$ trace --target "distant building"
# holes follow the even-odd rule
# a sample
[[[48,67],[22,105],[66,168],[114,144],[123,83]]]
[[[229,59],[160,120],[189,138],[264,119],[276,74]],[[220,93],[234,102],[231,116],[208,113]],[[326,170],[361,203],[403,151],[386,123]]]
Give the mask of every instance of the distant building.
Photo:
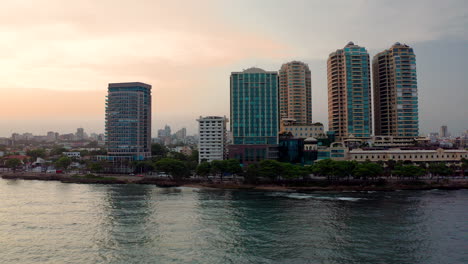
[[[187,135],[187,131],[186,128],[181,128],[181,129],[177,131],[174,135],[177,140],[180,141],[185,141],[186,135]]]
[[[65,157],[66,156],[70,158],[81,158],[81,153],[79,152],[64,152],[62,153]]]
[[[109,83],[108,90],[106,113],[106,142],[108,154],[110,160],[142,160],[151,157],[151,85],[138,82],[132,82],[128,83]]]
[[[397,42],[389,49],[381,52],[374,56],[373,61],[373,82],[375,135],[390,136],[413,137],[419,136],[418,105],[418,95],[416,69],[416,58],[412,48],[405,44],[401,44]]]
[[[299,138],[303,138],[314,137],[314,138],[321,137],[325,137],[325,133],[323,124],[321,123],[306,124],[298,123],[294,121],[290,121],[293,119],[285,119],[281,120],[281,132],[287,132],[291,133],[293,137]]]
[[[440,130],[439,135],[441,138],[445,138],[449,136],[448,133],[448,129],[446,125],[444,125],[440,127]]]
[[[359,138],[363,138],[370,137],[372,131],[371,108],[371,93],[369,55],[365,48],[354,44],[353,42],[349,42],[343,49],[339,49],[329,55],[327,63],[328,95],[328,108],[329,130],[335,132],[337,140],[353,135]]]
[[[200,116],[197,120],[199,124],[198,128],[199,138],[198,146],[199,156],[199,164],[203,161],[210,162],[214,160],[224,160],[227,156],[227,141],[226,124],[229,120],[225,117],[215,116],[210,116],[204,117]]]
[[[257,68],[250,68],[241,72],[232,72],[230,79],[230,94],[231,120],[230,125],[233,136],[233,145],[229,145],[229,158],[233,158],[238,160],[242,163],[247,163],[259,161],[265,159],[277,159],[278,135],[279,130],[278,101],[278,73],[275,71],[267,71]]]
[[[293,61],[288,63],[283,64],[279,72],[279,103],[280,119],[295,119],[298,123],[307,124],[312,124],[312,110],[311,87],[311,72],[307,64],[297,61]]]
[[[81,140],[85,139],[85,135],[84,130],[83,128],[77,128],[76,137],[77,140]]]

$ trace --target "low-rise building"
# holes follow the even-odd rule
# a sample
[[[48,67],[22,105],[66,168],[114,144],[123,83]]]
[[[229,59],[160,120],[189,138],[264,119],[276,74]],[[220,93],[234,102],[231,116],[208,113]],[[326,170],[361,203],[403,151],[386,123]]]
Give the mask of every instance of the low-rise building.
[[[199,162],[206,161],[210,162],[214,160],[224,160],[227,156],[227,143],[226,124],[229,120],[225,117],[217,116],[210,116],[204,117],[200,116],[197,120],[199,123],[199,130],[198,128],[199,136],[198,146],[199,154]]]

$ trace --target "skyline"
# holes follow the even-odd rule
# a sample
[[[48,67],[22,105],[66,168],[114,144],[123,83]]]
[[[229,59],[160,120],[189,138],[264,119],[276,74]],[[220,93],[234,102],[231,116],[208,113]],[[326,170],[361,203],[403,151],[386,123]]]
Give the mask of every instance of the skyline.
[[[292,3],[272,2],[249,2],[249,11],[238,17],[247,2],[226,3],[207,1],[200,3],[156,3],[121,1],[119,5],[112,5],[110,1],[97,3],[85,1],[65,5],[59,1],[46,1],[24,4],[17,1],[6,2],[0,14],[0,38],[3,44],[0,53],[0,136],[10,136],[12,132],[43,134],[50,130],[60,132],[72,131],[81,126],[88,132],[104,132],[104,104],[107,85],[113,82],[141,81],[153,85],[153,138],[158,128],[168,124],[175,130],[185,126],[192,135],[197,129],[196,117],[212,115],[229,116],[229,74],[252,67],[258,67],[268,71],[278,71],[283,63],[298,59],[308,64],[312,75],[312,103],[313,121],[322,122],[328,128],[326,62],[330,53],[352,41],[368,50],[371,57],[398,42],[413,46],[417,59],[421,135],[436,131],[445,124],[454,136],[466,130],[468,109],[464,104],[468,99],[466,70],[468,38],[468,5],[462,1],[433,2],[415,1],[408,3],[402,1],[384,2],[364,1],[323,3],[302,1]],[[296,15],[291,19],[276,19],[282,12]],[[40,6],[47,2],[49,10],[38,12]],[[332,22],[327,15],[331,10],[335,15]],[[428,14],[421,17],[414,16],[415,12]],[[115,14],[124,15],[129,19],[120,19]],[[395,8],[404,4],[405,10]]]

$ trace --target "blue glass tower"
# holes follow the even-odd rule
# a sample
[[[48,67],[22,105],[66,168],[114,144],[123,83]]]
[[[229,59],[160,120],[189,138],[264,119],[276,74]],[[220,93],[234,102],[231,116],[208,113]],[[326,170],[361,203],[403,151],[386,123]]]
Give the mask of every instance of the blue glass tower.
[[[258,68],[252,68],[239,72],[233,72],[230,79],[231,121],[231,130],[233,134],[233,142],[235,145],[256,144],[278,144],[278,73],[274,71],[268,72]]]
[[[369,62],[369,55],[365,48],[354,44],[353,42],[349,42],[344,48],[330,54],[328,61],[328,93],[329,125],[329,130],[335,132],[337,139],[341,139],[352,135],[358,138],[366,138],[370,137],[372,130],[371,107],[370,63]]]
[[[397,42],[389,49],[381,52],[374,56],[373,61],[374,105],[374,114],[376,135],[394,136],[401,137],[419,137],[418,103],[418,99],[416,67],[416,57],[411,47]]]
[[[106,102],[106,121],[105,125],[106,135],[106,144],[108,152],[108,158],[111,160],[142,160],[151,156],[151,85],[138,82],[133,82],[129,83],[110,83],[108,87],[108,94]]]

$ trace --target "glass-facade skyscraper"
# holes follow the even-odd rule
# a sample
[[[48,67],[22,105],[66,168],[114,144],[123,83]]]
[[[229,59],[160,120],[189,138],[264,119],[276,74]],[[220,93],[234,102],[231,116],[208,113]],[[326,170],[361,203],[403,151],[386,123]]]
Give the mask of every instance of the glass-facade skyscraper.
[[[381,52],[374,56],[373,61],[373,75],[374,109],[375,134],[379,135],[405,137],[417,137],[419,134],[418,109],[418,98],[416,68],[416,58],[412,48],[407,45],[401,44],[397,42],[389,49]]]
[[[353,42],[349,42],[345,47],[330,54],[327,63],[328,95],[328,108],[329,130],[335,132],[337,140],[352,136],[359,138],[365,138],[370,137],[372,130],[371,107],[371,95],[369,55],[365,48],[354,44]]]
[[[106,120],[105,124],[106,140],[106,144],[108,152],[108,159],[113,160],[142,160],[151,156],[151,85],[138,82],[132,82],[128,83],[110,83],[108,86],[108,93],[106,101]]]
[[[278,73],[275,71],[267,71],[257,68],[251,68],[240,72],[232,72],[230,79],[230,99],[231,111],[230,122],[234,145],[251,144],[278,144]]]

